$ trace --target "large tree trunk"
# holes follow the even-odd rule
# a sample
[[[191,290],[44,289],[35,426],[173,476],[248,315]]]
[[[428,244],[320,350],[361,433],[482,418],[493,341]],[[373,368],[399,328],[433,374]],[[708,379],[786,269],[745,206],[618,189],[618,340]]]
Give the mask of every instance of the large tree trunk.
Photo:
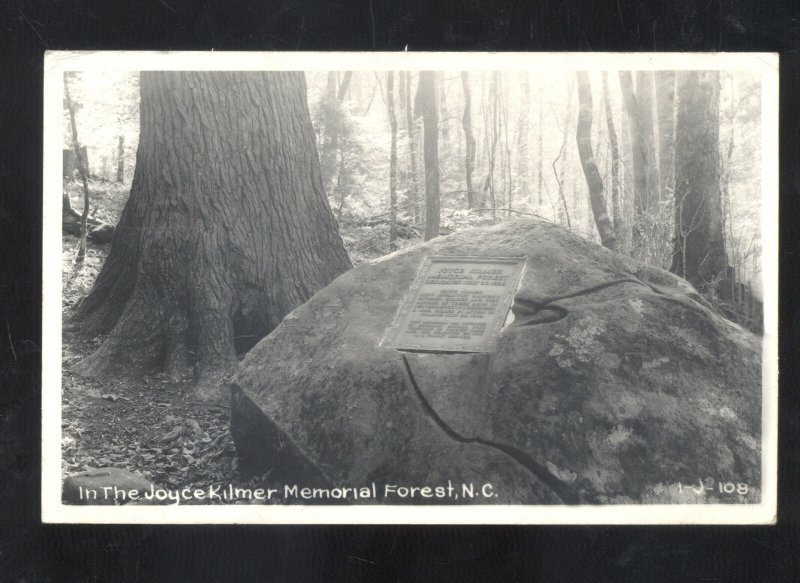
[[[619,179],[619,167],[620,155],[617,136],[614,124],[613,119],[608,86],[608,75],[604,70],[602,78],[603,92],[603,97],[608,135],[611,151],[611,189],[612,209],[613,225],[615,233],[619,238],[622,225],[622,215],[619,197],[620,190]]]
[[[672,71],[657,71],[656,76],[656,96],[658,116],[659,151],[660,200],[665,201],[669,200],[674,188],[675,123],[675,116],[674,105],[676,72]]]
[[[136,374],[162,366],[175,379],[192,363],[201,398],[219,397],[220,382],[237,355],[237,337],[261,338],[278,325],[286,314],[351,266],[325,195],[307,103],[304,76],[293,72],[146,72],[141,75],[141,130],[131,194],[120,220],[110,254],[90,294],[78,307],[75,319],[86,334],[110,333],[100,348],[76,367],[79,372],[94,376]]]
[[[395,114],[394,101],[394,71],[389,71],[387,75],[387,101],[391,135],[390,160],[390,247],[395,250],[397,235],[397,196],[396,191],[397,145],[397,122]]]
[[[462,125],[464,130],[466,150],[465,159],[465,166],[467,197],[467,205],[470,209],[474,207],[475,199],[472,178],[476,155],[476,143],[472,129],[471,98],[471,92],[469,84],[469,73],[465,71],[461,71],[461,78],[465,102],[462,120]]]
[[[595,161],[591,143],[592,113],[593,105],[589,75],[586,71],[577,72],[579,108],[579,115],[576,133],[576,139],[580,159],[589,190],[591,206],[596,226],[600,235],[602,245],[613,250],[616,246],[616,238],[607,213],[602,179]]]
[[[725,248],[719,186],[719,80],[717,72],[697,71],[685,71],[678,74],[678,107],[676,128],[675,169],[675,244],[671,271],[691,282],[700,292],[714,296],[726,286],[720,285],[727,276],[727,260]]]
[[[439,235],[440,214],[439,177],[438,144],[438,114],[436,104],[435,73],[430,71],[421,71],[416,102],[422,113],[424,129],[425,196],[426,205],[425,240],[429,240]]]

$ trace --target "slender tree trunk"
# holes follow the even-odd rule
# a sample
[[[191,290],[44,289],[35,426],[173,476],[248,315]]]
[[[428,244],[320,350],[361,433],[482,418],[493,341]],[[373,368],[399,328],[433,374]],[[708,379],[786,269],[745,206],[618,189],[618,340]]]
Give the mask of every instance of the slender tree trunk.
[[[69,87],[68,78],[65,73],[64,82],[65,98],[69,114],[72,138],[72,143],[75,154],[77,165],[82,182],[84,193],[84,203],[80,221],[80,234],[79,245],[75,261],[79,264],[83,263],[86,251],[87,241],[87,223],[89,212],[88,166],[84,154],[86,148],[81,148],[79,141],[77,127],[75,112],[75,105],[71,98]]]
[[[660,201],[670,200],[674,187],[675,126],[675,87],[676,75],[675,71],[657,71],[656,76],[657,89],[656,93],[658,116],[659,149]]]
[[[447,102],[445,82],[445,76],[444,72],[440,72],[438,76],[440,113],[441,133],[442,140],[446,146],[449,140],[449,114],[447,106]]]
[[[292,72],[145,72],[141,73],[140,138],[131,194],[122,214],[108,258],[89,295],[79,304],[74,321],[88,334],[109,333],[99,349],[76,366],[77,371],[92,376],[136,375],[162,366],[171,377],[179,379],[187,365],[193,365],[200,397],[213,399],[225,394],[225,377],[238,352],[246,351],[253,342],[243,345],[241,337],[261,338],[281,322],[284,316],[351,266],[325,195],[308,107],[303,73]]]
[[[329,71],[327,77],[326,94],[324,100],[323,128],[324,134],[322,151],[320,157],[323,179],[326,188],[330,188],[337,169],[337,162],[339,155],[340,114],[337,93],[336,75],[335,71]]]
[[[520,197],[531,202],[531,192],[529,182],[529,160],[530,156],[529,139],[530,89],[530,81],[528,72],[523,72],[521,79],[521,94],[520,111],[517,132],[517,142],[516,153],[518,162],[517,167],[517,172],[519,177],[520,191]]]
[[[629,71],[620,71],[619,76],[621,90],[626,111],[628,117],[631,140],[632,175],[633,179],[632,190],[634,216],[630,241],[632,247],[631,251],[635,257],[642,257],[644,253],[644,230],[648,209],[646,158],[646,146],[644,142],[639,113],[640,109],[634,92],[632,76]]]
[[[611,188],[612,208],[613,224],[615,233],[619,236],[622,225],[622,216],[619,197],[620,191],[619,179],[620,173],[619,165],[620,155],[616,131],[614,126],[608,86],[608,75],[604,70],[602,79],[603,85],[603,95],[607,128],[611,150]]]
[[[397,229],[397,181],[396,177],[397,161],[397,122],[395,114],[394,101],[394,71],[389,71],[387,75],[387,96],[388,112],[391,134],[390,161],[390,245],[391,249],[396,249]]]
[[[348,92],[351,79],[354,71],[346,71],[343,79],[339,86],[337,97],[337,101],[343,101]]]
[[[419,194],[420,190],[418,181],[417,162],[417,149],[416,132],[413,109],[411,105],[412,81],[410,72],[406,72],[406,101],[405,105],[406,109],[407,130],[409,145],[409,150],[412,194],[414,223],[419,223],[421,219],[421,215],[419,201]]]
[[[538,183],[537,188],[538,198],[537,203],[540,207],[543,203],[543,120],[543,90],[540,84],[539,89],[539,95],[538,106],[539,110],[538,129],[538,136],[537,153],[538,157],[537,162],[537,169]]]
[[[700,292],[716,297],[727,297],[725,282],[728,266],[724,237],[719,186],[719,73],[714,71],[683,71],[678,74],[678,106],[676,126],[675,171],[675,244],[671,271],[691,282]]]
[[[497,85],[499,73],[498,71],[492,72],[490,87],[491,102],[486,109],[487,114],[491,116],[491,124],[486,123],[486,113],[484,123],[490,130],[489,134],[491,142],[488,155],[488,170],[483,190],[484,194],[483,197],[484,201],[489,197],[489,203],[492,210],[492,219],[496,222],[496,211],[497,205],[496,201],[494,176],[497,144],[499,137],[499,123],[497,101]]]
[[[656,203],[659,199],[660,188],[659,167],[657,152],[657,141],[655,133],[655,96],[653,71],[637,71],[636,78],[636,97],[639,108],[639,117],[641,125],[642,137],[645,148],[645,161],[646,181],[648,201],[647,205],[651,212],[657,209]]]
[[[514,192],[513,179],[511,169],[511,153],[508,135],[508,108],[507,89],[506,84],[501,83],[502,115],[502,122],[504,142],[504,154],[505,168],[504,189],[506,200],[507,216],[511,216],[513,208],[513,196]]]
[[[469,84],[469,73],[465,71],[461,71],[461,78],[465,102],[462,120],[462,125],[464,130],[466,151],[465,158],[465,166],[467,197],[467,207],[471,210],[474,206],[474,191],[472,181],[472,177],[476,155],[476,144],[472,129],[471,98],[471,92]]]
[[[424,128],[425,195],[426,205],[425,238],[426,241],[439,236],[440,208],[439,192],[438,125],[438,116],[436,101],[435,72],[430,71],[421,71],[417,96],[417,104],[422,113]]]
[[[579,108],[579,115],[576,133],[577,146],[582,166],[589,190],[591,206],[596,226],[600,235],[602,245],[612,250],[616,248],[616,241],[615,234],[607,213],[603,185],[594,157],[591,142],[591,136],[593,112],[593,104],[590,81],[588,72],[577,72]]]
[[[120,135],[118,138],[117,161],[116,180],[117,183],[124,183],[124,136]]]

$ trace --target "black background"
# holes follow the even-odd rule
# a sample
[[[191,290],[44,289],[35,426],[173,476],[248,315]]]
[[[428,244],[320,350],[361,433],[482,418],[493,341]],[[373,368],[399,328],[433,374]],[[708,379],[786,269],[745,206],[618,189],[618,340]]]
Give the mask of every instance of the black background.
[[[653,5],[622,0],[606,4],[591,0],[541,1],[479,0],[428,2],[421,0],[378,0],[344,3],[333,0],[231,1],[150,0],[86,2],[1,0],[0,5],[0,143],[0,310],[0,581],[233,581],[258,580],[407,581],[444,579],[505,581],[734,580],[795,581],[800,571],[798,508],[799,430],[797,342],[799,325],[796,260],[800,172],[798,106],[800,95],[800,19],[792,2],[749,2],[726,0],[663,0]],[[463,527],[349,526],[317,527],[253,526],[44,526],[39,521],[40,414],[42,135],[43,52],[47,49],[226,50],[401,50],[408,45],[408,50],[781,51],[781,159],[779,525],[766,527]]]

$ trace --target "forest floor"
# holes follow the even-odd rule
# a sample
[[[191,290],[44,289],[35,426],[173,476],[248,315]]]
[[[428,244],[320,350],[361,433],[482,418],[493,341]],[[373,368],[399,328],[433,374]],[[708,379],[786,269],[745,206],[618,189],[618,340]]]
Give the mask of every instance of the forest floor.
[[[85,470],[114,467],[139,473],[157,485],[172,489],[187,486],[203,488],[216,484],[245,483],[244,477],[238,475],[236,453],[229,429],[229,410],[225,405],[200,403],[195,399],[190,378],[178,383],[171,382],[161,373],[155,373],[132,380],[117,380],[100,383],[71,373],[70,367],[89,354],[103,342],[103,337],[86,340],[65,329],[62,346],[62,477]],[[63,240],[63,318],[67,321],[77,300],[89,291],[110,247],[89,244],[84,264],[77,268],[74,263],[77,238],[65,236]]]
[[[263,487],[269,476],[242,475],[239,471],[236,451],[230,432],[230,409],[226,405],[201,403],[195,398],[191,378],[173,383],[162,373],[157,372],[134,379],[117,379],[100,382],[78,376],[69,369],[92,352],[106,339],[102,336],[86,340],[65,326],[62,338],[62,478],[77,472],[112,467],[139,473],[158,486],[170,489],[188,487],[206,489],[210,486],[232,484],[243,487]],[[62,313],[64,323],[68,322],[78,301],[88,294],[110,250],[111,245],[98,245],[89,240],[83,265],[75,265],[78,238],[66,234],[62,238]],[[355,265],[391,252],[388,242],[388,224],[384,220],[376,224],[365,225],[356,221],[343,221],[341,225],[342,237]],[[128,188],[106,181],[90,180],[90,203],[97,219],[116,225],[128,195]],[[82,189],[79,183],[67,180],[64,185],[75,209],[82,209]],[[400,247],[420,242],[421,234],[413,225],[401,230]],[[458,225],[445,224],[443,229],[446,233]],[[188,500],[186,504],[204,502]]]

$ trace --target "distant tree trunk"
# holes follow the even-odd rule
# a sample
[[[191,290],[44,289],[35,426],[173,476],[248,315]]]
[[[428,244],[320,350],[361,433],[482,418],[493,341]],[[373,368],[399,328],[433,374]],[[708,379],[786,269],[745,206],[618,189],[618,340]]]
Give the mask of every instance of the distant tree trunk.
[[[446,145],[449,140],[449,116],[447,104],[445,81],[445,76],[444,72],[439,72],[438,77],[440,113],[441,133],[442,140]]]
[[[391,134],[390,161],[390,246],[393,250],[396,246],[397,232],[397,188],[396,184],[397,152],[397,122],[394,107],[394,71],[389,71],[387,75],[387,98],[388,112]]]
[[[76,366],[77,371],[90,376],[135,375],[161,366],[172,378],[180,378],[188,365],[192,365],[201,398],[219,398],[225,376],[238,355],[276,327],[284,316],[351,266],[325,195],[302,72],[157,72],[141,73],[140,136],[131,194],[122,214],[108,258],[89,295],[77,306],[75,322],[86,335],[109,334],[99,349]]]
[[[651,212],[656,209],[660,191],[659,165],[657,154],[657,142],[655,132],[655,99],[653,71],[637,71],[636,78],[636,97],[639,108],[639,117],[641,124],[642,138],[645,148],[645,162],[646,180],[648,201],[647,205]]]
[[[619,198],[620,189],[619,180],[620,171],[619,166],[620,155],[616,131],[614,126],[608,86],[608,73],[604,71],[602,76],[603,90],[603,95],[607,128],[611,150],[611,188],[612,208],[613,224],[615,233],[619,236],[622,225],[622,216]]]
[[[629,71],[620,71],[619,76],[621,90],[629,123],[631,142],[632,172],[633,182],[632,186],[633,206],[634,215],[631,236],[630,240],[634,257],[641,257],[643,253],[644,237],[644,230],[648,209],[646,158],[646,146],[644,142],[639,113],[640,109],[634,92],[632,76]]]
[[[507,89],[501,78],[501,88],[500,95],[502,103],[502,123],[504,143],[504,185],[505,205],[507,209],[507,216],[511,216],[513,207],[513,195],[514,191],[511,167],[511,154],[508,135],[508,101],[506,93]]]
[[[348,91],[350,83],[353,73],[353,71],[346,71],[343,79],[339,87],[337,95],[337,101],[343,101]]]
[[[593,107],[590,80],[587,72],[577,72],[579,108],[579,115],[576,133],[576,139],[580,159],[589,190],[591,206],[596,226],[600,235],[602,245],[612,250],[616,248],[616,237],[607,213],[602,180],[594,158],[591,142]]]
[[[714,296],[724,295],[724,281],[727,276],[727,260],[724,238],[719,183],[719,73],[712,71],[683,71],[678,73],[678,106],[676,127],[675,168],[675,244],[671,271],[691,282],[700,292]]]
[[[517,132],[517,161],[518,159],[517,171],[520,182],[520,197],[530,202],[531,194],[529,183],[529,159],[530,155],[529,146],[529,124],[530,102],[530,80],[527,72],[523,72],[521,80],[521,92],[520,111]]]
[[[495,172],[496,151],[499,134],[499,123],[497,101],[497,85],[499,76],[499,72],[493,71],[490,84],[491,103],[487,106],[484,118],[484,124],[487,128],[487,138],[490,134],[491,143],[488,154],[488,164],[489,166],[483,189],[483,200],[486,201],[488,195],[490,207],[492,211],[492,220],[496,221],[496,211],[497,207],[495,193],[494,170]],[[487,115],[491,115],[491,124],[488,123]]]
[[[660,200],[665,201],[669,200],[674,188],[675,125],[675,85],[676,75],[675,71],[659,71],[655,73],[657,89],[656,94],[658,117],[659,151]]]
[[[543,205],[543,90],[540,84],[539,91],[539,98],[538,102],[539,114],[538,124],[537,165],[538,184],[537,189],[538,196],[537,205]]]
[[[69,89],[68,75],[64,74],[64,80],[65,100],[67,105],[70,121],[72,143],[79,172],[82,182],[84,193],[84,203],[80,221],[80,235],[79,246],[75,261],[79,264],[83,262],[86,253],[87,237],[87,221],[89,213],[88,163],[83,154],[86,148],[81,148],[79,141],[77,127],[75,112],[75,105],[71,97]]]
[[[406,72],[406,101],[405,105],[406,109],[407,131],[408,135],[411,178],[412,198],[413,204],[414,222],[419,223],[421,219],[419,200],[419,190],[417,164],[417,146],[413,107],[412,109],[411,103],[412,81],[410,72]]]
[[[117,161],[116,180],[117,183],[124,183],[124,136],[120,135],[118,138]]]
[[[474,191],[472,181],[472,176],[476,155],[476,143],[472,132],[471,107],[471,93],[469,83],[469,73],[463,70],[461,73],[462,86],[465,100],[464,111],[462,119],[462,125],[464,130],[466,150],[465,159],[465,165],[467,196],[467,205],[470,209],[474,207]]]
[[[339,102],[337,98],[337,91],[336,72],[329,71],[327,77],[327,85],[323,105],[324,134],[322,150],[320,154],[323,182],[326,188],[330,188],[337,170],[337,161],[339,157],[339,144],[340,122]]]
[[[439,189],[438,133],[438,115],[436,103],[435,73],[430,71],[421,71],[420,76],[416,103],[422,113],[424,128],[425,195],[426,205],[425,240],[429,240],[439,235],[440,210]]]

